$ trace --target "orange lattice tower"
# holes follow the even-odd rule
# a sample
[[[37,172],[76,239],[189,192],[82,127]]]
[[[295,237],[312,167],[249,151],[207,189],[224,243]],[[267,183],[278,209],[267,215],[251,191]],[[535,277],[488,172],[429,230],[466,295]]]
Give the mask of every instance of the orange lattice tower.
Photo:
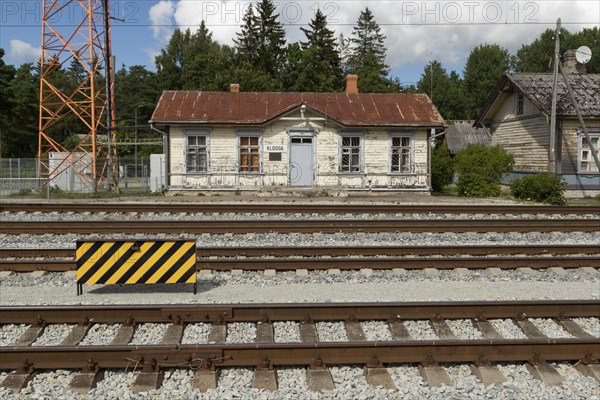
[[[71,181],[75,178],[82,188],[96,192],[100,182],[105,181],[109,189],[116,181],[116,156],[113,144],[115,134],[113,71],[110,43],[110,27],[109,0],[43,0],[42,33],[42,53],[40,63],[40,97],[38,155],[39,161],[38,176],[45,179],[46,184],[55,184],[68,176]],[[83,132],[77,132],[78,144],[69,150],[49,135],[52,129],[61,120],[75,116],[79,121]],[[75,89],[60,83],[55,72],[63,66],[74,62],[80,65],[82,74]],[[75,19],[65,24],[65,14]]]

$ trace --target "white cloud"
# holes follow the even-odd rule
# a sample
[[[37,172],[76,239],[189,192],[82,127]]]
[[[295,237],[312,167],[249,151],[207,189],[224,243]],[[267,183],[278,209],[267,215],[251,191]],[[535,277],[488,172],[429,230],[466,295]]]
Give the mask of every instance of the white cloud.
[[[6,56],[8,60],[15,64],[20,64],[25,63],[34,62],[40,59],[41,53],[41,49],[37,48],[26,42],[16,39],[10,40],[10,46]]]
[[[149,9],[149,17],[154,38],[158,40],[162,44],[166,44],[168,41],[173,31],[173,25],[174,5],[172,1],[165,1],[161,0]]]

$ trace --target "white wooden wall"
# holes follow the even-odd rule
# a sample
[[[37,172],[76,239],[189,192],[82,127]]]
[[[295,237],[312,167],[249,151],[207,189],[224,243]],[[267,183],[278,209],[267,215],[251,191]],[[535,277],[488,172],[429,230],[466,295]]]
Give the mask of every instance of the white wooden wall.
[[[414,132],[414,159],[417,170],[410,176],[389,174],[389,132],[387,128],[364,130],[364,173],[353,175],[339,174],[339,154],[340,142],[339,127],[331,122],[317,121],[310,121],[308,125],[304,121],[278,120],[263,128],[260,144],[262,155],[262,174],[258,175],[237,174],[237,142],[236,127],[211,127],[209,137],[209,174],[185,174],[185,132],[204,129],[193,125],[185,126],[171,126],[169,137],[171,188],[243,188],[263,186],[288,186],[289,151],[287,130],[295,128],[313,128],[317,131],[313,140],[315,154],[316,186],[336,186],[363,187],[367,186],[425,188],[427,184],[427,129],[409,129],[405,132]],[[280,145],[284,148],[281,161],[269,161],[266,145]],[[309,118],[322,116],[308,112],[304,115]],[[289,116],[300,117],[299,112]],[[253,129],[252,127],[243,126],[238,128]]]

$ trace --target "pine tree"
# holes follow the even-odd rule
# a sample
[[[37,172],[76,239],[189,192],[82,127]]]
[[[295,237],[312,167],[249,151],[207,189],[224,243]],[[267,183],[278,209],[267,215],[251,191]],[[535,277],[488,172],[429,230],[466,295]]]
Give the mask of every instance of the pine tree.
[[[259,71],[266,73],[274,77],[277,76],[284,62],[285,48],[285,32],[282,24],[277,21],[279,14],[275,14],[275,6],[271,0],[261,0],[256,6],[256,14],[250,5],[244,16],[240,34],[239,32],[235,41],[237,52],[241,60],[247,62]]]
[[[284,91],[297,91],[298,80],[299,74],[302,68],[303,57],[303,53],[300,42],[288,44],[286,51],[285,62],[282,71],[282,80]]]
[[[350,55],[348,59],[348,68],[349,72],[359,75],[358,85],[361,92],[386,92],[390,90],[390,82],[387,76],[389,72],[388,67],[385,63],[386,51],[384,42],[386,38],[381,32],[381,29],[374,19],[372,12],[367,7],[360,15],[354,28],[350,40]]]
[[[258,39],[259,41],[258,27],[260,23],[254,13],[252,4],[249,4],[243,18],[243,22],[241,26],[241,32],[236,33],[236,39],[233,40],[240,60],[250,62],[248,63],[255,64],[258,60]]]
[[[301,42],[302,52],[302,57],[298,66],[298,78],[291,88],[291,90],[298,91],[328,92],[342,89],[343,77],[340,56],[336,44],[336,40],[334,36],[334,32],[327,28],[327,23],[326,18],[320,10],[317,10],[314,17],[309,24],[310,29],[301,28],[307,38],[307,42]]]

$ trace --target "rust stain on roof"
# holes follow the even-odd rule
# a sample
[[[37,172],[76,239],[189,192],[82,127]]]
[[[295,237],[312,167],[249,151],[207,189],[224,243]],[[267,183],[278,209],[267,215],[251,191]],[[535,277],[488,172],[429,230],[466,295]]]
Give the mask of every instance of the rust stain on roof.
[[[327,93],[243,92],[164,91],[153,113],[152,123],[190,123],[263,125],[304,104],[320,113],[344,126],[444,126],[444,120],[426,94],[406,93],[381,94],[369,93]]]

